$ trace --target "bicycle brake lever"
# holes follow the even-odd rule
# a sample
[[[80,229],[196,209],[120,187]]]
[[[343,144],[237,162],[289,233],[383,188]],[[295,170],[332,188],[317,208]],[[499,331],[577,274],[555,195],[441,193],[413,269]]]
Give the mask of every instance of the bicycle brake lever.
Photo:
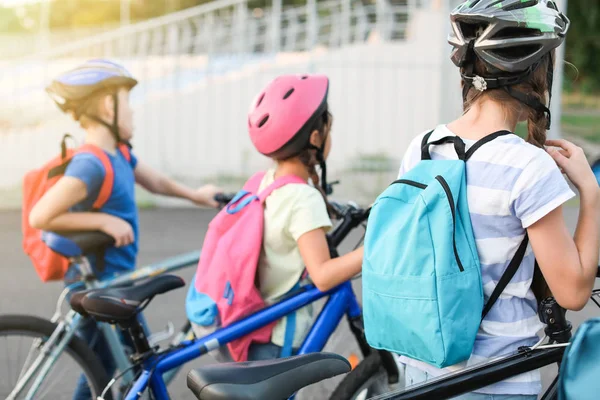
[[[165,330],[160,332],[157,332],[153,334],[148,337],[148,341],[150,345],[150,347],[154,347],[156,345],[160,342],[171,338],[173,336],[175,329],[173,323],[169,321]]]

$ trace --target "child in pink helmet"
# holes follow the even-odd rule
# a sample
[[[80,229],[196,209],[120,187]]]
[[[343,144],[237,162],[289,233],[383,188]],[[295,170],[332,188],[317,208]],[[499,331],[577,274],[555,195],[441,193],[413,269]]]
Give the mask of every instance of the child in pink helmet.
[[[259,290],[267,303],[291,290],[298,282],[306,268],[316,287],[322,291],[328,290],[348,280],[361,271],[363,252],[362,248],[335,259],[331,259],[325,233],[332,227],[328,213],[326,197],[327,187],[325,162],[331,150],[332,140],[331,136],[332,116],[328,110],[327,101],[329,81],[325,75],[287,75],[276,78],[258,95],[251,107],[248,119],[248,127],[251,140],[258,151],[274,160],[274,166],[266,174],[261,184],[260,190],[264,189],[278,177],[289,175],[295,175],[313,183],[313,185],[289,184],[274,191],[266,200],[263,251],[259,262],[257,279]],[[251,346],[250,359],[278,357],[284,338],[286,318],[283,318],[274,328],[270,344]],[[311,305],[297,311],[293,348],[298,348],[312,325]],[[316,164],[321,166],[321,178],[316,171]]]
[[[318,289],[326,291],[348,280],[361,271],[363,252],[361,248],[339,258],[331,259],[326,234],[332,225],[329,215],[325,194],[327,190],[325,161],[331,149],[331,132],[332,117],[327,108],[328,78],[324,76],[310,75],[286,75],[274,79],[253,101],[247,122],[251,140],[258,151],[275,161],[273,167],[267,171],[260,184],[258,194],[272,184],[276,178],[293,175],[308,183],[291,183],[274,190],[265,200],[262,249],[257,268],[256,284],[266,304],[274,302],[297,285],[306,269]],[[299,349],[312,324],[312,307],[310,305],[295,312],[295,330],[286,331],[287,317],[278,321],[273,330],[270,344],[251,343],[247,358],[251,360],[278,358],[289,351],[292,332],[291,349]],[[205,326],[188,312],[197,336],[203,336],[213,330],[214,326]],[[219,361],[231,360],[230,355],[223,346],[215,355]],[[318,164],[321,168],[321,178],[315,168]]]

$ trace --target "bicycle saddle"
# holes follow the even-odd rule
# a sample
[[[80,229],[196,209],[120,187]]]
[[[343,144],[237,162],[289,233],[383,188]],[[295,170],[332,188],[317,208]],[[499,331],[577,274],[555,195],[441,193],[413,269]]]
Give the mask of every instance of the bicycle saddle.
[[[103,322],[116,323],[129,321],[137,315],[150,299],[159,294],[165,293],[174,289],[184,286],[185,282],[180,277],[172,275],[162,275],[148,279],[141,283],[131,286],[106,288],[104,289],[92,290],[85,294],[80,302],[81,307],[85,313],[93,317],[98,321]]]
[[[94,289],[86,289],[75,292],[72,294],[69,300],[69,303],[72,309],[78,313],[84,316],[89,316],[85,310],[82,303],[84,298],[89,294],[95,292],[102,290],[106,290],[101,288],[96,288]],[[117,285],[112,285],[111,288],[116,288],[129,287],[133,286],[133,282],[127,282]]]
[[[193,370],[187,375],[187,386],[199,400],[238,400],[287,399],[294,393],[306,386],[337,375],[349,372],[351,368],[349,363],[345,358],[333,353],[312,353],[304,355],[274,360],[230,363],[211,365]]]
[[[69,258],[79,257],[93,254],[98,255],[114,244],[114,239],[110,236],[102,232],[96,231],[66,232],[52,232],[46,231],[42,233],[42,239],[47,246],[57,253]]]

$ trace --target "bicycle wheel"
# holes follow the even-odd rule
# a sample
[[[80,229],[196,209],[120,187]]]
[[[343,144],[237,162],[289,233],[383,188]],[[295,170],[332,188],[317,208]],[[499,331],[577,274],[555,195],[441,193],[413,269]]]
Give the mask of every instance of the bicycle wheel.
[[[377,395],[383,394],[399,388],[397,384],[392,386],[388,383],[388,375],[383,365],[379,352],[374,350],[349,373],[344,378],[336,388],[332,394],[329,400],[365,400]],[[403,378],[400,383],[403,385]]]
[[[5,315],[0,317],[0,398],[7,399],[20,379],[38,357],[42,348],[55,329],[57,325],[47,320],[33,316],[17,315]],[[91,399],[95,399],[101,395],[109,380],[98,358],[86,344],[79,338],[73,337],[67,346],[59,356],[39,388],[34,398],[39,399],[71,399],[80,379],[85,379],[91,392]],[[26,398],[31,387],[37,377],[33,376],[25,387],[15,399],[22,399]],[[104,400],[112,400],[112,393],[106,393]]]

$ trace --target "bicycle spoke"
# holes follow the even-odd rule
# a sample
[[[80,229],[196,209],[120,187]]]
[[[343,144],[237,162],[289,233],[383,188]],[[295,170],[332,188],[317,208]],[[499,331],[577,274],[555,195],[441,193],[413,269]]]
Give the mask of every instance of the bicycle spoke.
[[[44,381],[49,382],[51,382],[44,389],[40,398],[46,398],[46,395],[51,392],[49,391],[52,389],[56,386],[56,384],[60,382],[64,382],[62,378],[65,376],[66,367],[62,369],[62,373],[58,376],[54,376],[57,374],[54,374],[55,369],[53,368],[48,372],[48,378]]]
[[[26,358],[18,378],[17,382],[21,380],[25,374],[27,370],[27,366],[30,365],[29,363],[32,356],[37,346],[35,346],[32,342],[32,344]],[[18,339],[22,340],[22,337]],[[35,344],[35,339],[34,342]]]
[[[8,382],[10,383],[12,380],[12,369],[10,366],[10,359],[9,355],[8,346],[6,346],[6,359],[8,364],[9,364],[7,368],[8,370],[7,377],[8,375]]]

